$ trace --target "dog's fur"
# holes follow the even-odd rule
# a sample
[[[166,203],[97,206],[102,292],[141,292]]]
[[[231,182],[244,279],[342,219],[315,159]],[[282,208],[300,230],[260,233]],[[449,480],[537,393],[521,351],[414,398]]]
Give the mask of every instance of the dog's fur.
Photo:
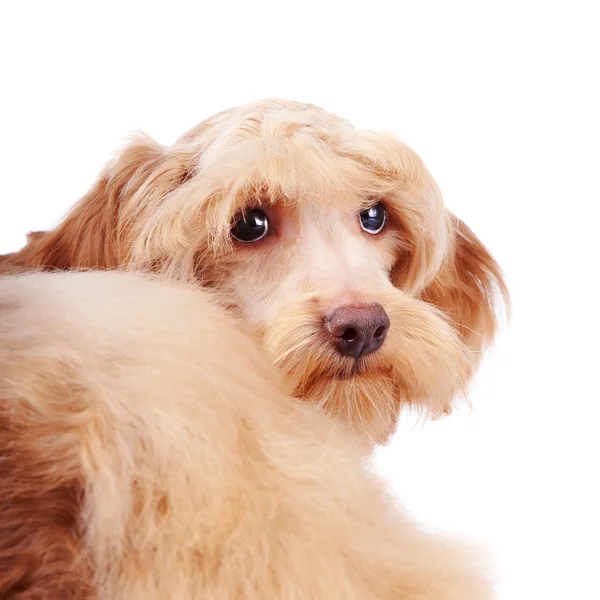
[[[0,389],[2,440],[0,505],[5,515],[0,543],[1,591],[106,597],[299,598],[485,598],[487,588],[476,574],[465,578],[461,556],[428,539],[388,506],[378,485],[362,470],[359,446],[384,442],[393,431],[402,405],[415,405],[431,416],[447,410],[466,386],[496,328],[495,293],[507,294],[498,266],[474,234],[445,208],[436,185],[416,154],[390,135],[357,130],[345,121],[310,105],[268,100],[222,113],[194,128],[168,149],[143,136],[132,140],[56,230],[32,234],[23,250],[0,258],[0,269],[6,273],[35,270],[125,269],[155,273],[162,283],[135,275],[90,273],[10,276],[2,279]],[[339,306],[376,303],[383,305],[392,324],[380,351],[356,362],[336,354],[321,331],[325,313]],[[260,204],[274,224],[269,238],[251,246],[231,242],[229,231],[235,216]],[[388,227],[375,237],[360,231],[356,214],[377,199],[388,208]]]
[[[377,479],[365,470],[363,448],[348,431],[314,407],[285,395],[276,371],[224,311],[202,291],[124,274],[123,273],[33,274],[0,279],[0,378],[2,461],[0,465],[0,587],[2,598],[26,589],[22,598],[174,598],[231,599],[311,598],[336,599],[367,598],[454,599],[487,598],[487,586],[477,573],[469,573],[469,559],[458,549],[427,537],[393,506]]]

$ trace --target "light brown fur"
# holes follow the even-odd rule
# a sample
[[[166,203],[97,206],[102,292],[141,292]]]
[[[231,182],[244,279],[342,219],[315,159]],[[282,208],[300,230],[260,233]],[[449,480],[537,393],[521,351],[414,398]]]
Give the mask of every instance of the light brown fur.
[[[68,458],[50,453],[47,464],[57,478],[46,493],[69,492],[49,505],[72,502],[64,513],[85,515],[67,526],[50,511],[44,518],[49,531],[68,532],[66,562],[77,556],[74,578],[110,597],[151,597],[152,592],[192,598],[199,588],[206,597],[352,597],[427,598],[487,598],[476,576],[471,590],[461,575],[431,574],[424,563],[441,560],[438,550],[399,515],[376,516],[381,497],[358,466],[362,459],[347,445],[384,443],[393,432],[402,406],[412,406],[431,416],[449,411],[456,397],[463,396],[483,350],[495,335],[498,296],[507,296],[501,272],[491,255],[465,224],[446,210],[437,186],[417,155],[391,135],[354,129],[349,123],[312,105],[271,100],[222,112],[188,132],[171,147],[163,147],[144,135],[135,137],[104,170],[95,184],[54,231],[30,233],[25,249],[0,258],[0,271],[115,269],[156,273],[165,289],[140,278],[97,274],[7,279],[11,286],[31,285],[42,316],[18,313],[29,337],[9,331],[24,354],[6,354],[4,368],[15,369],[20,355],[27,370],[39,359],[47,379],[32,390],[11,391],[11,385],[31,384],[22,371],[1,381],[11,393],[1,401],[6,415],[25,402],[22,421],[5,421],[11,442],[4,449],[10,474],[2,494],[24,485],[22,504],[41,507],[12,464],[15,448],[33,464],[39,450],[24,425],[32,420],[50,430],[83,417]],[[355,363],[337,354],[323,332],[323,316],[340,305],[360,306],[381,303],[392,322],[384,346]],[[279,546],[278,536],[288,532],[278,517],[271,523],[261,511],[288,511],[287,500],[311,522],[310,501],[288,479],[313,460],[327,463],[316,470],[310,488],[332,528],[331,552],[319,562],[307,559],[305,573],[284,583],[284,574],[310,546],[312,537],[293,529],[288,545]],[[189,496],[188,502],[204,506],[208,492],[223,486],[247,497],[266,536],[262,538],[229,496],[200,519],[185,502],[173,514],[172,535],[153,528],[165,496]],[[264,209],[274,226],[269,236],[255,245],[233,243],[229,232],[235,216],[254,207]],[[182,315],[160,315],[156,300],[162,293],[175,310],[191,291],[180,284],[196,286],[197,331],[177,337],[184,347],[180,350],[167,328],[182,329]],[[152,410],[177,423],[186,418],[196,424],[196,437],[174,436],[163,464],[158,458],[167,439],[146,413]],[[122,297],[122,313],[78,305],[86,281],[102,296],[106,285]],[[356,214],[376,201],[386,204],[389,224],[379,236],[362,233]],[[166,386],[154,401],[174,403],[168,418],[161,407],[134,401],[171,377],[181,382],[181,393]],[[283,446],[295,447],[296,433],[309,447],[312,439],[325,455],[294,454],[263,441],[275,436]],[[89,342],[64,363],[49,349],[62,338],[63,345],[80,336]],[[327,500],[338,486],[364,487],[365,500]],[[109,516],[104,534],[96,539],[104,505],[111,504],[134,513]],[[129,286],[138,286],[149,309],[137,322]],[[94,487],[97,473],[83,468],[82,457],[105,470],[109,487]],[[215,469],[222,449],[232,462],[226,484]],[[140,476],[162,481],[156,497],[138,481]],[[347,535],[368,535],[374,546],[361,550]],[[88,391],[95,373],[102,379],[103,394]],[[72,314],[54,313],[53,292]],[[402,535],[378,538],[378,531],[399,526]],[[222,520],[230,525],[234,542],[219,535]],[[214,421],[209,427],[195,411],[205,406]],[[211,580],[222,569],[234,586]],[[274,406],[285,406],[283,421],[273,421]],[[116,448],[134,453],[123,467]],[[263,357],[243,337],[249,333],[259,343]],[[0,541],[0,559],[16,550]],[[283,390],[306,402],[302,408],[293,404]],[[114,573],[116,556],[124,561],[123,574]],[[402,566],[413,551],[415,572]],[[259,467],[261,486],[247,477]],[[147,348],[133,342],[145,330]],[[146,545],[156,548],[156,558],[144,556]],[[342,424],[349,433],[342,433],[323,412]],[[323,572],[341,573],[337,585]],[[237,416],[240,401],[244,406],[244,425]],[[202,537],[209,526],[213,546]],[[123,352],[116,340],[134,346]],[[129,431],[134,418],[140,431]],[[37,354],[28,354],[34,340]],[[270,571],[260,560],[273,562]],[[231,574],[237,567],[244,579]]]
[[[2,437],[2,453],[15,461],[0,481],[2,597],[26,598],[185,599],[360,599],[463,600],[491,598],[484,574],[475,568],[474,553],[424,533],[403,514],[368,468],[359,440],[314,407],[285,395],[276,371],[234,321],[203,291],[123,273],[93,273],[9,276],[0,280],[0,424],[10,437]],[[7,531],[15,539],[8,552]]]

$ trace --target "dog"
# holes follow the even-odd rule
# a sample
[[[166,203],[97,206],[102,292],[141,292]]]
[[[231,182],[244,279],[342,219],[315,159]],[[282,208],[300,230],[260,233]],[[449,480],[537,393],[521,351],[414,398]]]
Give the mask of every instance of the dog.
[[[370,447],[388,440],[405,405],[434,417],[451,410],[454,400],[463,395],[484,350],[496,335],[498,308],[509,300],[500,267],[470,229],[446,209],[436,184],[418,156],[392,135],[355,129],[350,123],[312,105],[269,99],[223,112],[196,126],[169,148],[137,135],[104,170],[92,188],[53,231],[31,233],[23,250],[0,258],[2,328],[1,383],[3,472],[0,505],[8,516],[0,543],[4,577],[0,590],[24,597],[183,598],[489,598],[489,586],[460,549],[429,538],[387,501],[380,485],[362,465]]]
[[[336,415],[372,443],[383,443],[394,430],[401,406],[412,405],[433,416],[450,410],[454,399],[461,396],[497,326],[497,299],[507,295],[502,273],[490,253],[465,224],[446,209],[437,185],[416,153],[391,135],[355,129],[346,121],[312,105],[271,99],[223,112],[198,125],[167,148],[142,135],[131,141],[102,173],[98,180],[55,230],[31,235],[25,249],[0,259],[2,268],[93,269],[135,268],[218,290],[230,310],[241,316],[272,360],[290,377],[296,395]],[[378,331],[386,341],[373,353],[361,341]],[[343,339],[356,332],[355,341]],[[242,229],[233,237],[232,226]],[[260,233],[260,238],[239,239]]]

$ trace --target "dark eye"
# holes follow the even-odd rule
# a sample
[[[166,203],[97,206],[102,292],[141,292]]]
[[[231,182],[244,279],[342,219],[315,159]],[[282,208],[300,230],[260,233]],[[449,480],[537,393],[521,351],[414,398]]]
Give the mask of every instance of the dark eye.
[[[386,207],[380,202],[378,202],[369,208],[361,212],[359,216],[361,228],[366,232],[370,234],[377,234],[381,232],[385,225],[387,216]]]
[[[266,214],[260,209],[252,209],[244,214],[244,216],[235,222],[231,231],[231,235],[240,242],[249,243],[257,242],[265,237],[269,229],[269,223]]]

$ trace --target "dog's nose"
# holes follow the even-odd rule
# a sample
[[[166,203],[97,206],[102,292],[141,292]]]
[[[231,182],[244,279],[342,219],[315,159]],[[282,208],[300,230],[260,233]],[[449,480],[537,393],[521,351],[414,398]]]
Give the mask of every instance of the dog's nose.
[[[390,326],[390,322],[387,314],[381,305],[376,304],[367,306],[343,306],[336,309],[327,316],[325,321],[327,329],[333,338],[336,347],[340,354],[357,358],[375,352],[380,348],[384,341]]]

